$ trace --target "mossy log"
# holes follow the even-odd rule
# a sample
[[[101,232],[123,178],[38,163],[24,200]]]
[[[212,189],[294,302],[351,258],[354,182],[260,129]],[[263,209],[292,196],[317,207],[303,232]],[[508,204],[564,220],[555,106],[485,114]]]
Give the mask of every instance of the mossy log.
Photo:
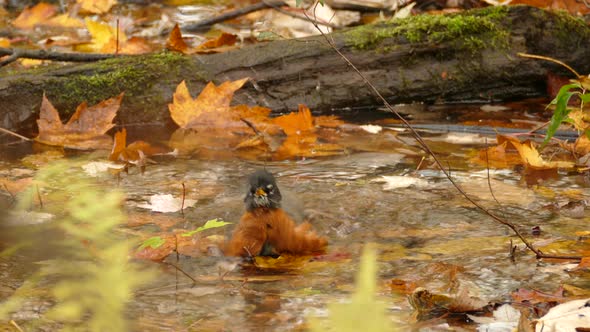
[[[187,81],[190,91],[196,96],[208,80],[219,82],[247,77],[252,79],[234,96],[234,103],[255,104],[268,107],[277,113],[294,110],[299,103],[307,104],[314,112],[321,112],[379,105],[379,101],[364,83],[328,44],[322,36],[262,43],[221,54],[184,56],[166,52],[157,54],[116,58],[88,64],[57,65],[0,76],[0,126],[13,130],[32,129],[44,92],[62,114],[62,119],[67,119],[79,103],[86,101],[91,104],[125,91],[125,97],[117,119],[119,124],[165,122],[170,121],[167,104],[171,102],[174,89],[183,80]],[[467,11],[461,14],[438,16],[418,16],[387,23],[357,27],[329,35],[340,51],[354,63],[391,103],[498,101],[544,95],[547,70],[568,73],[561,67],[551,62],[521,58],[515,54],[521,52],[549,56],[567,63],[582,73],[590,73],[590,28],[582,21],[567,15],[524,6],[507,6]]]

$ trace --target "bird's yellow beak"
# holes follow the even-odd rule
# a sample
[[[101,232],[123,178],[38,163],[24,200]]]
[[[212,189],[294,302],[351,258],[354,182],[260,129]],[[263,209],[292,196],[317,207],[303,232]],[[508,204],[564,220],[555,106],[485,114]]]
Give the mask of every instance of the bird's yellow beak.
[[[260,196],[265,196],[267,195],[265,191],[263,190],[265,189],[259,188],[258,188],[255,193],[255,195]]]

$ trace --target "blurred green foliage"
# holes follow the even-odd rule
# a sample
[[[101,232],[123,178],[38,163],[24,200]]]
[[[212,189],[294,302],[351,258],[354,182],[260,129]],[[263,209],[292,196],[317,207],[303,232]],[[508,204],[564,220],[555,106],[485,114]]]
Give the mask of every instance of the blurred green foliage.
[[[6,301],[0,304],[0,319],[8,319],[11,312],[18,311],[21,304],[36,293],[31,291],[38,287],[45,289],[54,305],[41,316],[49,323],[56,323],[66,331],[76,330],[95,331],[130,331],[124,312],[126,305],[133,295],[134,290],[151,279],[153,274],[128,260],[128,255],[132,246],[117,229],[126,219],[121,210],[123,199],[122,193],[101,188],[63,161],[38,171],[35,183],[28,191],[20,195],[19,208],[23,210],[32,206],[37,190],[43,191],[43,211],[55,214],[58,218],[49,226],[56,228],[50,238],[44,237],[44,241],[52,242],[55,251],[48,260],[44,261],[41,268],[31,277]]]
[[[386,307],[384,303],[380,302],[376,299],[377,255],[374,245],[368,243],[365,247],[361,258],[360,267],[356,280],[356,289],[348,303],[333,303],[328,305],[329,316],[327,320],[322,322],[315,318],[310,318],[310,330],[314,332],[336,331],[341,332],[348,332],[367,331],[376,332],[395,331],[397,330],[386,314]]]

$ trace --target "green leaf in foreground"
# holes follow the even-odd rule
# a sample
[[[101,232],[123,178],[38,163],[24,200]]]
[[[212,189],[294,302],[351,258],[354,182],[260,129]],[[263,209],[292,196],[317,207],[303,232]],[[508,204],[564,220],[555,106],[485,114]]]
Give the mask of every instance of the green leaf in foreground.
[[[386,314],[386,305],[375,298],[376,288],[377,266],[377,256],[374,245],[368,244],[364,248],[361,260],[360,267],[356,280],[356,290],[352,296],[351,302],[345,303],[334,303],[328,304],[329,316],[327,322],[321,322],[316,318],[311,318],[310,323],[311,331],[316,332],[334,331],[343,332],[370,331],[374,332],[397,331]]]
[[[229,224],[233,224],[230,222],[226,222],[220,219],[216,218],[215,219],[209,220],[202,226],[198,228],[195,230],[181,234],[181,236],[186,237],[194,235],[196,233],[201,232],[208,229],[216,228],[225,226]]]
[[[159,236],[155,236],[145,240],[138,249],[139,250],[149,247],[153,249],[156,249],[161,246],[165,243],[165,240],[163,239]]]
[[[576,89],[580,89],[582,86],[578,83],[574,83],[572,84],[568,84],[561,87],[556,97],[552,101],[549,105],[556,105],[556,108],[548,126],[546,136],[541,146],[542,149],[549,141],[554,135],[560,124],[566,120],[567,116],[570,111],[567,107],[569,101],[572,96],[580,92],[569,90]]]

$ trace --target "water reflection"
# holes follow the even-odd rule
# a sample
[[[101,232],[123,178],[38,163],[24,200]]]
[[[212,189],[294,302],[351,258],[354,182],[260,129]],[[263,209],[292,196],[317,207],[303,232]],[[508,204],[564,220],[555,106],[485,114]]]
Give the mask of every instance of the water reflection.
[[[509,256],[510,241],[519,244],[509,231],[484,216],[465,201],[435,169],[415,170],[420,160],[409,151],[368,151],[320,160],[288,161],[283,162],[211,161],[188,159],[174,159],[149,166],[144,176],[134,170],[119,177],[105,174],[98,176],[99,185],[120,189],[126,192],[129,212],[136,211],[135,203],[147,201],[148,196],[159,193],[183,196],[182,183],[186,197],[197,200],[195,206],[187,209],[169,229],[192,230],[214,217],[236,223],[242,214],[246,176],[258,167],[265,167],[276,175],[281,190],[285,192],[286,208],[299,219],[309,218],[316,229],[330,238],[329,259],[310,262],[302,269],[286,272],[238,268],[221,278],[217,267],[221,257],[168,257],[167,261],[176,264],[195,279],[196,284],[170,265],[149,262],[159,270],[157,282],[138,293],[128,315],[136,319],[139,330],[226,330],[230,331],[287,330],[303,328],[306,315],[323,315],[327,303],[341,301],[349,296],[361,248],[366,242],[376,242],[380,251],[380,292],[390,308],[409,316],[411,309],[404,299],[392,296],[387,282],[392,279],[411,282],[437,292],[452,292],[458,283],[475,291],[479,297],[488,300],[504,299],[515,288],[536,288],[550,290],[561,281],[584,284],[583,278],[565,273],[563,268],[548,269],[549,264],[540,264],[521,246],[517,249],[514,263]],[[497,201],[490,197],[486,169],[464,163],[471,146],[453,145],[453,158],[462,159],[461,163],[451,164],[453,177],[481,202],[527,230],[539,224],[544,231],[534,241],[551,241],[558,237],[575,241],[574,231],[584,228],[583,220],[572,221],[544,208],[554,200],[521,183],[521,175],[508,169],[491,175]],[[2,260],[2,289],[14,289],[30,272],[22,267],[30,267],[36,255],[16,256]],[[426,180],[427,187],[384,190],[383,183],[373,181],[384,175],[415,175]],[[589,193],[583,180],[575,175],[544,179],[544,186],[558,193],[566,188],[576,188],[586,200]],[[15,179],[15,170],[23,167],[16,158],[6,158],[0,165],[0,176]],[[130,227],[132,233],[148,234],[155,229],[154,225]],[[4,209],[12,206],[11,196],[4,192],[0,195]],[[10,237],[1,236],[0,246],[10,244]],[[83,165],[87,157],[76,156],[75,161]],[[215,234],[229,236],[229,228]],[[1,296],[8,296],[11,291],[2,291]]]

